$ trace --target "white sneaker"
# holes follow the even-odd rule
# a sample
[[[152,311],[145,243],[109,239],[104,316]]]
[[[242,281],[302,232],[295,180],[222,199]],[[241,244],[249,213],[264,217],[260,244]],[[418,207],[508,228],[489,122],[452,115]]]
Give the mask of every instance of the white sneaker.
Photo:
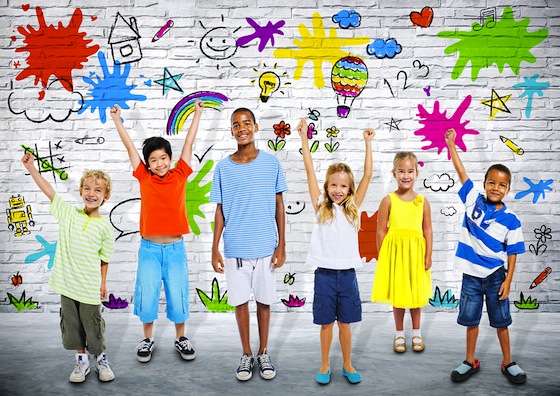
[[[109,365],[105,352],[101,353],[103,354],[97,356],[95,369],[98,374],[99,380],[104,382],[111,381],[115,378],[115,376]]]
[[[89,374],[90,370],[90,366],[89,359],[87,354],[82,354],[76,353],[76,365],[74,369],[69,378],[70,382],[79,383],[84,382],[87,374]]]

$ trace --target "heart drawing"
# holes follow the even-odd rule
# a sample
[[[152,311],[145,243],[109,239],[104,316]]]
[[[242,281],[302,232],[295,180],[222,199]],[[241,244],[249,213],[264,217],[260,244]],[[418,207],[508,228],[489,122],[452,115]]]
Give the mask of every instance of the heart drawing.
[[[428,7],[424,7],[421,11],[420,13],[415,11],[411,12],[410,14],[410,18],[413,24],[419,26],[423,28],[426,28],[430,26],[433,19],[433,12],[432,8]]]

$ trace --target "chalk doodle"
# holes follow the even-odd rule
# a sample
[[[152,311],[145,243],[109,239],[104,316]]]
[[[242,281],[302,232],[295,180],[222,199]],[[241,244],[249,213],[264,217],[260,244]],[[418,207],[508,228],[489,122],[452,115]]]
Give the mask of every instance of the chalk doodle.
[[[137,87],[137,85],[128,85],[127,81],[130,71],[130,64],[124,64],[122,67],[120,63],[114,63],[113,72],[110,72],[104,53],[100,51],[98,54],[98,58],[102,71],[103,79],[94,73],[96,81],[89,77],[82,77],[83,81],[92,86],[88,93],[91,99],[84,101],[84,106],[77,114],[81,114],[89,108],[92,114],[98,109],[100,120],[104,125],[107,119],[107,109],[112,108],[115,104],[119,105],[122,109],[131,109],[126,101],[142,101],[146,100],[146,96],[132,93],[131,91]]]
[[[155,42],[161,39],[164,35],[170,31],[170,30],[174,25],[174,21],[172,20],[168,20],[155,34],[152,39],[152,42]]]
[[[271,95],[279,89],[281,84],[280,77],[275,73],[271,71],[268,71],[261,74],[259,78],[258,83],[260,90],[260,95],[259,97],[262,102],[265,103],[267,102]]]
[[[419,72],[425,69],[425,74],[416,76],[418,78],[426,78],[429,74],[430,70],[428,66],[424,64],[422,64],[420,60],[415,59],[412,64],[414,69],[418,69]],[[396,75],[397,82],[401,79],[401,75],[403,80],[402,87],[403,91],[411,87],[411,84],[407,84],[409,76],[405,70],[400,70]],[[395,94],[391,85],[388,80],[384,77],[384,84],[386,84],[390,90],[392,97],[395,97]],[[430,96],[430,87],[428,87],[426,92],[426,88],[423,89],[427,94],[427,96]],[[413,77],[413,72],[409,75]]]
[[[459,305],[459,300],[455,298],[453,294],[451,289],[447,290],[443,296],[439,287],[440,286],[436,286],[434,296],[428,300],[430,305],[437,308],[455,308]]]
[[[275,23],[268,21],[265,26],[261,26],[251,18],[246,18],[247,23],[254,29],[254,33],[238,38],[236,41],[236,45],[240,47],[244,46],[254,40],[259,39],[258,51],[262,52],[265,48],[269,41],[273,47],[275,45],[274,34],[283,35],[285,34],[279,29],[285,25],[285,21],[281,20]]]
[[[296,215],[300,213],[304,210],[306,206],[304,201],[296,201],[295,203],[291,203],[286,205],[286,208],[285,213],[289,215]]]
[[[499,137],[502,142],[512,151],[516,154],[519,155],[523,155],[525,151],[521,148],[514,142],[508,138],[500,135]]]
[[[443,192],[447,191],[454,186],[455,182],[448,173],[444,173],[440,175],[435,174],[424,180],[423,184],[425,188],[432,190],[434,192],[438,192],[442,191]]]
[[[294,308],[303,307],[305,304],[306,298],[300,298],[291,294],[289,294],[289,298],[287,299],[281,299],[282,303],[287,307],[290,308]]]
[[[541,225],[541,228],[534,228],[534,234],[537,241],[536,245],[532,244],[529,245],[529,251],[536,255],[542,254],[546,251],[547,247],[546,242],[548,239],[552,239],[551,229],[545,225]]]
[[[552,269],[550,267],[546,267],[533,281],[530,286],[529,289],[532,289],[536,287],[540,284],[552,273]]]
[[[125,299],[120,298],[120,297],[116,298],[113,293],[110,293],[108,301],[102,301],[103,306],[104,306],[109,309],[123,309],[128,307],[128,301]]]
[[[402,52],[402,47],[394,38],[390,38],[386,39],[378,38],[371,43],[367,46],[366,50],[368,54],[374,56],[379,59],[387,58],[391,59]]]
[[[53,268],[54,262],[55,252],[56,254],[57,241],[50,243],[41,236],[36,234],[36,239],[42,246],[42,250],[30,254],[26,256],[25,261],[24,259],[25,264],[29,264],[39,260],[40,259],[45,256],[49,257],[48,258],[47,269],[50,270]]]
[[[284,284],[293,285],[293,284],[295,281],[295,273],[289,273],[289,272],[284,275],[284,281],[283,279]]]
[[[367,83],[368,79],[368,71],[367,67],[362,59],[354,56],[348,56],[338,60],[333,67],[331,73],[331,84],[334,91],[337,96],[337,115],[341,118],[346,118],[356,97],[360,95]]]
[[[360,223],[361,227],[358,233],[358,240],[360,257],[365,258],[367,263],[373,259],[378,259],[378,251],[376,237],[377,232],[378,212],[376,212],[370,217],[365,211],[361,213]]]
[[[131,213],[140,213],[140,198],[132,198],[121,202],[112,208],[109,214],[109,220],[111,224],[119,233],[114,241],[116,241],[125,236],[131,235],[139,232],[137,221],[136,217],[133,224],[127,224],[125,228],[125,219],[129,218]]]
[[[489,7],[491,8],[482,9],[480,12],[480,25],[476,26],[473,27],[473,30],[478,31],[484,29],[482,28],[486,28],[490,29],[493,28],[496,24],[496,17],[497,13],[496,11],[496,7]]]
[[[414,11],[409,14],[410,19],[413,25],[414,26],[418,26],[422,28],[426,28],[430,26],[432,22],[434,14],[433,13],[433,9],[430,7],[424,7],[420,12]]]
[[[200,156],[195,153],[192,154],[198,159],[199,163],[203,163],[202,162],[207,153],[212,149],[214,145],[212,145]]]
[[[275,136],[276,134],[276,141],[268,140],[268,146],[274,151],[278,151],[282,150],[285,145],[285,140],[286,135],[291,135],[291,128],[290,124],[285,123],[283,120],[279,123],[273,125]]]
[[[355,28],[360,26],[361,21],[361,17],[359,13],[352,9],[350,10],[342,10],[332,17],[332,21],[337,24],[338,24],[340,28],[344,29]]]
[[[188,180],[186,184],[186,207],[188,219],[188,223],[194,235],[201,235],[200,227],[196,220],[195,216],[197,217],[206,218],[200,208],[202,205],[210,203],[209,193],[211,189],[212,181],[202,185],[202,181],[209,173],[212,169],[214,164],[214,160],[210,160],[205,163],[192,180]]]
[[[23,282],[23,278],[19,271],[17,273],[11,276],[11,285],[15,287],[16,287],[20,286]]]
[[[115,64],[126,64],[138,61],[142,59],[142,53],[139,40],[141,37],[138,29],[136,19],[131,16],[128,23],[121,14],[117,12],[114,23],[109,34],[108,43],[111,48],[112,57]]]
[[[237,51],[238,47],[233,36],[241,27],[236,28],[232,32],[229,27],[221,26],[219,27],[213,28],[204,34],[200,41],[199,46],[201,51],[208,59],[220,61],[227,60],[233,57]],[[221,63],[217,63],[215,68],[219,69]],[[206,30],[206,27],[199,21],[201,27]],[[231,66],[236,67],[231,61],[228,62]],[[224,18],[222,14],[222,22],[224,22]],[[196,63],[199,63],[200,59],[198,59]]]
[[[7,293],[8,298],[11,305],[19,312],[26,310],[31,310],[39,308],[38,302],[33,301],[31,296],[26,300],[26,293],[27,292],[23,291],[19,299],[13,295],[9,293]]]
[[[99,145],[104,143],[105,142],[105,138],[101,136],[95,137],[89,137],[87,133],[84,137],[75,139],[74,142],[78,144],[85,145]]]
[[[449,217],[454,216],[457,212],[456,208],[452,206],[449,207],[441,208],[440,213],[443,215],[447,217]]]
[[[414,135],[419,136],[424,135],[422,141],[431,140],[431,143],[422,147],[422,150],[429,150],[436,147],[439,155],[444,149],[448,148],[445,140],[445,133],[450,128],[454,128],[457,134],[455,143],[463,152],[467,151],[465,143],[463,141],[463,136],[468,134],[477,135],[478,131],[464,128],[470,121],[461,122],[461,119],[471,103],[472,98],[469,94],[461,103],[455,113],[448,119],[446,116],[447,110],[440,112],[440,106],[439,101],[435,100],[433,113],[429,113],[420,103],[418,106],[418,112],[417,116],[420,117],[419,123],[425,126],[422,129],[414,131]],[[448,159],[451,159],[449,151],[448,152]]]
[[[75,9],[67,27],[64,27],[62,22],[58,21],[58,28],[51,24],[47,26],[43,12],[40,7],[36,7],[36,13],[39,26],[37,30],[30,25],[27,26],[27,30],[23,27],[17,27],[18,32],[26,37],[23,41],[26,45],[15,50],[15,52],[26,52],[30,55],[26,58],[27,68],[23,69],[15,78],[19,81],[31,76],[35,76],[34,85],[41,83],[43,88],[47,87],[51,75],[56,77],[67,91],[73,92],[72,73],[74,69],[83,69],[83,63],[88,62],[88,57],[100,50],[98,45],[87,46],[94,40],[85,38],[86,32],[79,32],[83,18],[80,8]]]
[[[534,310],[538,309],[539,305],[537,299],[533,299],[529,296],[526,300],[523,294],[523,292],[520,292],[520,297],[519,301],[514,301],[514,305],[519,309],[528,310]]]
[[[331,141],[324,144],[326,145],[324,145],[328,152],[332,154],[332,153],[338,149],[340,145],[339,142],[333,142],[333,139],[337,137],[339,132],[339,131],[335,126],[331,126],[333,127],[326,129],[327,137]]]
[[[520,192],[515,195],[515,199],[520,199],[531,193],[533,194],[533,198],[532,203],[535,204],[541,196],[545,200],[545,192],[553,190],[551,186],[553,179],[550,179],[546,181],[541,180],[537,183],[533,183],[531,180],[524,176],[523,179],[528,185],[530,187],[526,190]]]
[[[8,107],[11,112],[16,115],[23,114],[30,121],[36,123],[41,123],[50,120],[57,122],[63,122],[67,120],[73,112],[77,112],[83,107],[83,96],[78,92],[70,92],[65,88],[62,81],[55,79],[43,90],[37,91],[30,89],[21,89],[10,93],[8,97]]]
[[[294,76],[294,79],[299,80],[302,76],[304,68],[307,62],[312,62],[314,70],[314,81],[315,87],[320,89],[324,87],[325,83],[322,68],[323,63],[329,63],[333,65],[341,58],[347,56],[348,52],[341,49],[343,47],[362,45],[368,43],[370,39],[365,37],[338,38],[336,28],[331,28],[327,37],[322,17],[319,13],[314,13],[312,17],[312,34],[304,24],[299,24],[299,31],[302,37],[293,41],[294,46],[299,48],[284,48],[276,49],[273,54],[277,58],[285,59],[290,58],[296,60],[297,64]]]
[[[172,75],[166,67],[164,69],[164,79],[154,80],[153,82],[162,86],[163,88],[163,96],[167,93],[169,89],[172,89],[183,93],[183,89],[179,86],[177,81],[183,76],[183,73]]]
[[[478,23],[473,23],[471,31],[461,31],[457,29],[439,32],[438,36],[442,38],[456,39],[460,41],[447,47],[443,52],[448,55],[460,52],[450,78],[455,80],[460,77],[468,62],[471,62],[471,80],[475,81],[482,69],[496,64],[501,74],[507,63],[515,75],[519,75],[521,62],[535,63],[537,58],[529,51],[548,37],[548,29],[543,29],[530,33],[526,30],[530,22],[528,17],[516,23],[511,7],[505,7],[501,19],[492,29],[482,29]]]
[[[20,145],[24,150],[24,152],[28,152],[32,153],[37,163],[37,168],[40,173],[48,172],[52,172],[53,179],[56,183],[56,175],[58,175],[61,180],[68,180],[68,173],[63,169],[68,169],[70,166],[59,167],[55,167],[54,160],[58,159],[60,163],[65,162],[62,154],[55,154],[53,155],[51,142],[49,140],[49,149],[48,147],[49,154],[46,156],[41,156],[36,144],[35,145],[35,149],[29,147],[22,144]],[[57,144],[57,148],[61,148]]]
[[[226,290],[222,296],[220,294],[219,286],[217,278],[214,278],[212,282],[212,290],[210,298],[202,289],[196,288],[197,293],[200,299],[203,304],[209,311],[214,313],[223,312],[227,312],[234,311],[235,307],[231,306],[228,302],[227,292]]]
[[[391,121],[383,124],[390,126],[390,131],[388,132],[392,132],[394,128],[395,129],[398,131],[400,131],[399,124],[404,120],[396,120],[392,117],[391,116]]]
[[[512,113],[511,112],[505,103],[511,98],[512,94],[504,96],[500,96],[493,88],[492,93],[491,99],[482,101],[480,102],[490,108],[490,114],[489,119],[493,120],[498,112]]]
[[[196,100],[199,100],[203,102],[206,108],[210,108],[219,111],[224,102],[228,101],[227,97],[221,93],[209,91],[199,91],[188,95],[180,100],[173,108],[169,117],[166,131],[167,135],[175,135],[179,133],[189,115],[193,113]]]
[[[18,196],[12,196],[9,200],[9,207],[6,211],[8,223],[8,228],[11,232],[15,230],[14,236],[18,237],[32,233],[28,228],[28,223],[31,227],[35,226],[35,222],[33,218],[32,210],[30,205],[26,205],[24,197],[18,194]]]
[[[513,85],[513,88],[518,89],[524,89],[524,91],[520,94],[520,98],[527,97],[527,103],[525,113],[526,118],[530,118],[531,113],[532,109],[533,98],[535,94],[536,94],[542,97],[544,94],[543,90],[550,87],[550,83],[546,82],[538,82],[537,80],[540,76],[539,74],[535,74],[531,77],[524,77],[524,83],[520,83]]]

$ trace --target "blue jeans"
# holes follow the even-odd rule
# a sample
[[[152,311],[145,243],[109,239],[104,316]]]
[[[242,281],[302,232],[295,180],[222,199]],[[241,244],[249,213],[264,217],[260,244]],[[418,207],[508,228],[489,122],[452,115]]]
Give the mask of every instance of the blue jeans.
[[[512,322],[509,305],[509,297],[503,300],[499,300],[499,290],[506,277],[507,272],[503,266],[486,278],[480,278],[463,274],[462,287],[459,305],[459,314],[457,319],[457,323],[468,327],[478,326],[482,315],[483,301],[485,296],[487,312],[489,318],[490,326],[494,328],[507,328]]]

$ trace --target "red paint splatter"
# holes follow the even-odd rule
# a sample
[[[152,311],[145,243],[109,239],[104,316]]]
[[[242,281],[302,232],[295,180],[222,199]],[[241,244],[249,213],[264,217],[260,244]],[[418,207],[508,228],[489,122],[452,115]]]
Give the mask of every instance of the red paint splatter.
[[[96,16],[92,16],[91,19],[93,21],[97,20],[98,17]]]
[[[373,216],[368,216],[366,212],[361,212],[361,228],[358,233],[359,251],[361,257],[366,259],[366,263],[374,259],[378,260],[378,251],[376,239],[377,228],[378,212],[375,212]]]
[[[86,32],[79,32],[83,18],[80,8],[75,10],[67,27],[63,26],[62,22],[58,21],[58,28],[51,24],[47,27],[42,9],[36,6],[36,12],[39,26],[36,31],[31,25],[27,25],[27,30],[23,26],[18,27],[18,32],[26,37],[23,41],[26,45],[15,50],[17,52],[29,52],[27,60],[28,67],[17,75],[16,80],[22,80],[30,76],[35,76],[34,84],[37,85],[40,81],[44,89],[48,85],[50,76],[53,75],[60,80],[66,90],[73,92],[72,71],[76,69],[82,69],[89,56],[97,52],[99,45],[86,46],[94,40],[85,40]]]
[[[30,4],[23,4],[22,6],[22,10],[25,12],[27,12],[29,9],[30,8]]]
[[[38,96],[39,101],[43,100],[45,96],[45,94],[46,94],[44,90],[40,90],[42,91],[39,91]]]
[[[11,39],[14,43],[17,39],[16,36],[12,36]]]
[[[19,61],[15,61],[13,64],[16,69],[21,65]]]

